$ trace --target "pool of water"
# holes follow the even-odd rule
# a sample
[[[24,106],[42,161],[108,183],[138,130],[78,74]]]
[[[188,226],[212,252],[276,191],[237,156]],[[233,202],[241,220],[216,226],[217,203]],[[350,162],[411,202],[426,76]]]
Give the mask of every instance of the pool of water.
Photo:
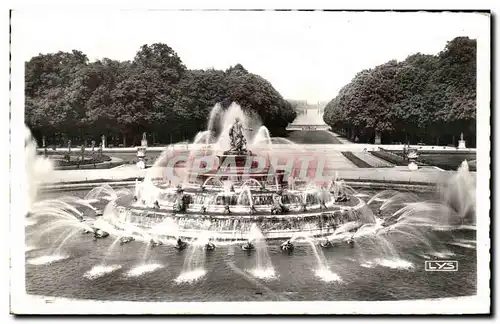
[[[432,232],[432,248],[412,241],[397,233],[388,235],[388,239],[398,252],[391,252],[368,239],[359,239],[353,247],[343,244],[330,249],[319,249],[320,257],[328,269],[319,269],[317,257],[312,246],[306,242],[298,242],[292,254],[281,252],[278,243],[270,243],[267,249],[270,261],[265,269],[256,269],[258,255],[244,251],[237,245],[218,246],[214,251],[203,252],[201,259],[202,265],[190,273],[183,272],[184,264],[190,255],[190,249],[179,251],[168,245],[151,248],[140,242],[132,242],[124,245],[116,244],[110,249],[113,238],[93,240],[91,235],[84,235],[78,232],[59,247],[53,244],[65,230],[55,231],[40,238],[35,235],[42,224],[33,222],[27,224],[26,251],[26,288],[28,294],[98,300],[158,301],[296,301],[319,300],[329,301],[342,300],[401,300],[476,295],[476,260],[475,231],[465,230]],[[425,260],[457,260],[459,265],[458,272],[425,272]],[[42,199],[69,195],[83,197],[86,191],[43,193]],[[361,191],[361,199],[368,199],[375,193]],[[376,202],[370,207],[377,210],[382,202]],[[425,200],[430,194],[420,194]]]

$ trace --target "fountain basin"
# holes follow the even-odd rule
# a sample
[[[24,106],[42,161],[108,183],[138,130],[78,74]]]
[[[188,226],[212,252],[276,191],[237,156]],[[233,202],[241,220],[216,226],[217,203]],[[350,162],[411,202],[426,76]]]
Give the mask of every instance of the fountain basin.
[[[247,205],[230,205],[231,214],[223,214],[226,209],[226,205],[211,205],[191,204],[184,212],[175,212],[172,204],[153,209],[149,206],[134,202],[133,196],[127,195],[112,201],[109,206],[116,212],[106,213],[104,220],[119,230],[125,230],[131,226],[137,229],[137,234],[148,241],[150,235],[167,240],[174,239],[180,237],[190,240],[194,240],[203,235],[215,241],[224,241],[239,242],[248,240],[251,236],[251,230],[254,225],[258,226],[266,240],[278,240],[289,239],[295,236],[318,237],[329,236],[339,227],[347,222],[358,222],[365,223],[370,220],[363,217],[366,205],[360,198],[352,197],[348,202],[339,202],[329,201],[323,207],[319,204],[306,205],[306,211],[301,204],[292,203],[283,205],[289,210],[282,214],[271,214],[272,204],[255,205],[253,209]],[[205,207],[205,212],[201,211],[201,207]]]

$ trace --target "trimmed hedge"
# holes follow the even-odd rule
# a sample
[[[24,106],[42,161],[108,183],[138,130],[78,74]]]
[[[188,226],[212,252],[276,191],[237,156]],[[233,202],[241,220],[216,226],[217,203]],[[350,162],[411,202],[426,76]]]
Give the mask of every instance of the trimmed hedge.
[[[96,164],[104,162],[108,162],[111,161],[111,157],[107,156],[108,155],[103,155],[99,157],[96,154],[95,160],[93,160],[87,156],[84,156],[84,160],[82,162],[81,157],[82,156],[71,155],[71,160],[69,163],[68,161],[63,159],[59,159],[53,160],[55,166],[72,166],[89,165]],[[50,159],[50,156],[47,157]]]
[[[358,167],[361,168],[373,168],[371,165],[362,160],[351,152],[347,151],[345,152],[341,152],[344,156]]]
[[[435,166],[445,170],[456,171],[461,164],[464,160],[471,161],[476,160],[476,153],[468,153],[451,151],[447,152],[439,151],[419,150],[418,153],[419,155],[417,159],[418,164]],[[401,158],[403,153],[402,151],[385,151],[391,154],[395,155]],[[473,163],[469,163],[469,171],[476,171],[476,165]]]
[[[407,161],[400,156],[384,150],[381,147],[379,151],[371,151],[371,155],[372,154],[377,157],[398,166],[406,166],[408,165],[408,161]]]

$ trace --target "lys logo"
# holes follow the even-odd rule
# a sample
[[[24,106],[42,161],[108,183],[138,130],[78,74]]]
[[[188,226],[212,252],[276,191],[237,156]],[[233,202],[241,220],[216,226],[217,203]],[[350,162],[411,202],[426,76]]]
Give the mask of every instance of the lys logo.
[[[454,261],[450,260],[447,261],[443,260],[436,260],[432,261],[425,261],[425,270],[428,271],[458,271],[458,261]]]

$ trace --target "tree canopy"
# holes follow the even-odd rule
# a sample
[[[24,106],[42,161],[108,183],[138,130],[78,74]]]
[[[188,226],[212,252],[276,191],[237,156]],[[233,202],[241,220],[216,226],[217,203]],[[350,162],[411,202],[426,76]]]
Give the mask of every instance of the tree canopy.
[[[390,143],[394,141],[403,142],[425,142],[429,144],[450,144],[454,138],[456,143],[461,133],[466,137],[468,145],[475,145],[476,101],[476,41],[465,37],[458,37],[447,43],[445,49],[436,55],[426,55],[418,53],[410,56],[401,62],[393,60],[374,68],[359,72],[350,83],[343,87],[335,98],[328,103],[325,109],[324,119],[332,128],[353,139],[357,137],[361,141],[372,142],[377,132],[381,134],[383,142]]]
[[[39,54],[25,64],[26,105],[25,118],[35,137],[46,136],[47,140],[55,144],[62,144],[63,138],[81,141],[88,139],[98,140],[104,133],[110,142],[120,142],[124,144],[138,144],[142,133],[146,131],[154,134],[156,142],[166,143],[191,138],[199,131],[204,129],[211,109],[218,102],[226,109],[233,102],[240,104],[243,110],[259,115],[263,123],[274,134],[282,133],[289,122],[293,121],[296,115],[294,109],[273,87],[267,80],[246,70],[240,63],[224,71],[212,69],[202,70],[188,70],[174,50],[165,44],[158,43],[141,47],[132,61],[118,61],[106,58],[91,63],[83,52]]]

